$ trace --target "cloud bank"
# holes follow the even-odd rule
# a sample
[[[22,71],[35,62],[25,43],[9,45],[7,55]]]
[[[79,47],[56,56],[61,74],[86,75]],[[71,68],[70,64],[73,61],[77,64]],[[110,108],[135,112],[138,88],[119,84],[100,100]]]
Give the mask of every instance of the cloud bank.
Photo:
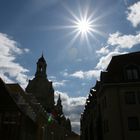
[[[1,33],[0,34],[0,65],[0,77],[6,82],[18,82],[24,87],[25,87],[27,80],[27,74],[28,70],[19,64],[17,61],[18,56],[29,51],[30,50],[26,48],[24,49],[19,48],[19,44],[8,36],[7,34]]]
[[[140,1],[128,7],[127,16],[127,20],[128,20],[132,23],[133,27],[138,27],[136,26],[140,25]]]
[[[98,78],[100,74],[100,71],[98,70],[93,70],[85,71],[79,70],[81,71],[77,71],[69,75],[72,77],[78,78],[81,79],[90,79],[95,77]]]
[[[79,119],[80,121],[80,115],[84,108],[85,100],[86,102],[86,97],[69,97],[67,93],[62,92],[58,91],[56,91],[55,94],[55,101],[57,101],[59,94],[60,94],[62,101],[64,113],[67,116],[65,117],[69,117],[71,121],[72,127],[72,128],[75,132],[80,133],[79,127],[80,129],[80,124]]]
[[[130,49],[135,46],[135,45],[140,44],[140,33],[138,33],[135,35],[130,35],[132,34],[126,35],[121,34],[123,33],[117,32],[116,33],[110,34],[108,41],[108,44],[112,46],[117,46],[119,48],[126,49]]]

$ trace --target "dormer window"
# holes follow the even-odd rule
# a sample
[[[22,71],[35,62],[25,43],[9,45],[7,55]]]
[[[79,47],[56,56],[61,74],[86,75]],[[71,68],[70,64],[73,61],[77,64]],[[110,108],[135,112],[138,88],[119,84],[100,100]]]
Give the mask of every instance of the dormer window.
[[[138,80],[139,78],[139,72],[138,67],[132,65],[126,68],[126,72],[127,80]]]

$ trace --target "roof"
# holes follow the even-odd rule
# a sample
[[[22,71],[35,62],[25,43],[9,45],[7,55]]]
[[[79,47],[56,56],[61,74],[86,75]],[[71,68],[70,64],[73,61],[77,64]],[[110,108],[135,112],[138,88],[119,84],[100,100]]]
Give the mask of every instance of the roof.
[[[46,63],[45,59],[44,58],[43,53],[42,56],[37,60],[40,62],[45,62]]]
[[[1,90],[0,95],[0,104],[1,108],[0,109],[5,109],[3,110],[9,109],[7,110],[11,109],[15,110],[19,109],[15,101],[12,97],[9,91],[9,90],[3,80],[0,78],[0,92]]]
[[[128,66],[132,66],[134,65],[139,67],[140,65],[140,60],[139,62],[140,55],[140,51],[136,52],[134,52],[126,54],[116,55],[118,56],[113,56],[106,70],[101,73],[100,78],[101,82],[108,82],[106,83],[115,82],[113,83],[120,82],[128,82],[126,73],[126,69]],[[140,72],[140,69],[139,70]]]
[[[13,94],[19,93],[24,94],[25,94],[24,90],[20,87],[20,85],[16,83],[12,84],[8,84],[10,83],[6,84],[6,85],[8,88],[10,93]]]
[[[11,96],[14,100],[17,105],[23,113],[27,115],[31,120],[35,121],[35,117],[36,117],[34,113],[33,115],[34,110],[31,102],[28,95],[26,93],[20,86],[19,84],[15,83],[13,84],[5,84]],[[29,112],[28,109],[29,105],[31,109],[32,107],[32,111]]]
[[[134,63],[136,59],[137,62],[139,56],[140,59],[140,51],[137,52],[134,52],[125,54],[117,55],[118,56],[113,56],[106,70],[109,71],[112,67],[116,65],[117,67],[118,65],[119,64],[124,64],[129,62],[130,63]]]

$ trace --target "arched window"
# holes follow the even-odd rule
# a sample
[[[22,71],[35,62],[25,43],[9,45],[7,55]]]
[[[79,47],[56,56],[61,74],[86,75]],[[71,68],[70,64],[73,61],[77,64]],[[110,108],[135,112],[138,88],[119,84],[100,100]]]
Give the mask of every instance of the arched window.
[[[139,78],[139,70],[137,66],[133,65],[128,65],[130,66],[126,67],[126,74],[127,80],[138,80]]]

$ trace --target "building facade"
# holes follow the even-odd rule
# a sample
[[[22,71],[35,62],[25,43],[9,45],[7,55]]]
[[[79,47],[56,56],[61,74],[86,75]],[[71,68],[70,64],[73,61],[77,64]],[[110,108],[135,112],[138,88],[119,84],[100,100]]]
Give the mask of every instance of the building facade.
[[[21,95],[23,91],[22,91],[21,87],[17,84],[12,85],[6,84],[0,78],[0,139],[7,140],[11,139],[14,140],[37,140],[36,137],[36,131],[38,127],[36,123],[35,122],[35,117],[32,108],[29,104],[29,102],[25,100],[25,98]],[[30,109],[30,111],[26,112]]]
[[[49,116],[46,129],[46,134],[45,134],[48,139],[59,140],[67,139],[66,138],[66,136],[70,135],[71,131],[71,124],[69,119],[65,117],[64,113],[63,112],[63,108],[61,99],[60,94],[57,102],[55,106],[54,97],[54,91],[53,87],[52,82],[48,80],[46,70],[47,70],[47,66],[46,59],[45,61],[43,54],[38,60],[37,62],[36,69],[35,77],[31,80],[29,80],[29,82],[26,88],[26,91],[28,95],[32,94],[37,99],[44,109],[48,115]]]
[[[29,82],[26,88],[26,92],[28,93],[32,93],[38,100],[43,106],[47,111],[50,111],[54,109],[54,90],[52,84],[52,82],[47,79],[46,68],[47,70],[47,64],[43,56],[43,55],[38,59],[37,64],[35,76],[32,80],[29,80]]]
[[[85,110],[81,116],[81,140],[134,140],[132,139],[139,140],[140,138],[140,62],[139,60],[140,56],[140,52],[133,52],[135,53],[123,54],[125,55],[114,56],[111,61],[106,70],[107,71],[101,72],[100,81],[97,81],[95,86],[91,90],[88,98],[86,102]]]
[[[52,84],[52,82],[47,79],[46,68],[47,68],[47,64],[43,56],[43,55],[38,59],[37,64],[37,66],[35,76],[32,80],[29,80],[29,82],[27,86],[25,91],[21,88],[19,84],[9,84],[5,83],[1,78],[0,81],[0,139],[7,140],[11,139],[14,140],[72,140],[77,139],[80,137],[76,133],[72,132],[71,127],[71,123],[69,119],[65,117],[64,113],[63,112],[63,108],[61,99],[60,94],[58,99],[56,104],[55,105],[54,98],[54,90]]]

